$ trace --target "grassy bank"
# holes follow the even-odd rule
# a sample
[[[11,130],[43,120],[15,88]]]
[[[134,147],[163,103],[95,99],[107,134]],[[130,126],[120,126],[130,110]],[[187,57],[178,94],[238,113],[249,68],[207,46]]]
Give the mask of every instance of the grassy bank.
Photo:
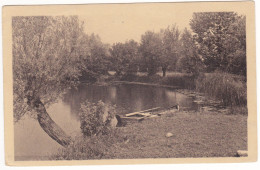
[[[194,80],[194,76],[193,76],[189,74],[178,73],[180,74],[175,73],[177,74],[172,74],[170,75],[171,76],[163,77],[157,74],[152,76],[148,76],[141,74],[134,75],[130,75],[124,76],[119,78],[119,80],[123,81],[140,82],[145,83],[149,83],[163,85],[174,86],[179,88],[190,89],[194,89],[195,87]]]
[[[125,127],[118,128],[108,136],[94,137],[83,139],[80,140],[70,147],[62,150],[57,154],[52,156],[51,159],[120,159],[143,158],[169,158],[192,157],[231,157],[235,156],[237,150],[247,150],[247,117],[242,115],[223,115],[212,113],[203,113],[180,112],[172,114],[169,111],[169,114],[163,115],[161,117],[149,119],[131,124]],[[170,132],[174,135],[171,137],[166,137],[165,135]]]

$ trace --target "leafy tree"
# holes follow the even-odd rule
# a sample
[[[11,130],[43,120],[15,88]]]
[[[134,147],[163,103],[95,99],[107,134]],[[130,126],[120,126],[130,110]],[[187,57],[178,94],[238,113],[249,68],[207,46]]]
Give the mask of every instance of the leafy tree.
[[[175,65],[176,62],[178,58],[180,45],[179,39],[180,35],[180,32],[176,25],[174,25],[170,28],[169,26],[167,29],[161,31],[162,46],[158,47],[161,48],[162,52],[162,53],[159,57],[160,65],[162,68],[163,73],[163,77],[167,76],[166,75],[167,67],[168,69],[169,65]]]
[[[80,48],[81,43],[84,36],[82,24],[76,16],[67,17],[63,16],[55,17],[30,16],[26,17],[12,17],[13,63],[13,80],[14,108],[14,120],[18,121],[23,115],[28,114],[37,119],[40,125],[49,136],[63,146],[69,146],[71,139],[51,118],[46,111],[46,106],[47,106],[55,101],[69,88],[77,84],[77,81],[80,74],[81,60],[80,55],[81,57],[82,48]]]
[[[198,51],[195,41],[194,43],[194,39],[190,31],[186,28],[185,28],[181,36],[181,56],[180,60],[181,68],[187,72],[187,73],[191,73],[195,74],[199,72],[203,69],[203,64],[199,54],[198,55]]]
[[[150,31],[148,31],[143,35],[141,37],[140,51],[144,59],[145,66],[147,69],[148,75],[150,76],[156,74],[158,68],[160,64],[159,60],[161,55],[163,54],[162,48],[161,48],[163,45],[161,37],[159,33],[155,33]]]
[[[110,63],[109,58],[109,45],[103,43],[98,35],[93,34],[89,36],[85,34],[84,41],[81,45],[81,46],[85,51],[86,52],[81,54],[84,60],[82,71],[82,75],[81,80],[88,81],[95,81],[102,75],[104,75],[108,73]]]
[[[113,66],[113,68],[116,72],[117,75],[121,75],[124,74],[129,75],[134,74],[137,72],[138,68],[139,53],[138,49],[139,47],[138,43],[133,40],[131,40],[124,43],[117,43],[112,46],[110,50],[111,58]]]
[[[245,22],[245,17],[239,16],[233,12],[202,12],[198,13],[194,13],[192,19],[190,23],[192,29],[195,34],[199,49],[199,54],[201,54],[208,71],[220,70],[237,74],[246,74],[246,45]]]

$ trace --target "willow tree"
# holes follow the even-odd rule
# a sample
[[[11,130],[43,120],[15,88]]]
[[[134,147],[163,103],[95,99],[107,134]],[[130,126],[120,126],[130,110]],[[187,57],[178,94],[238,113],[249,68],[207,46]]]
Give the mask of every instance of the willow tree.
[[[111,60],[113,64],[113,68],[116,72],[117,75],[132,75],[137,73],[138,67],[138,61],[140,58],[139,52],[138,50],[139,46],[138,43],[133,40],[129,40],[131,41],[127,41],[124,43],[120,43],[112,44],[114,45],[110,48]]]
[[[156,74],[157,70],[160,65],[160,56],[163,54],[162,47],[163,46],[161,37],[159,33],[155,33],[151,31],[147,31],[146,33],[141,36],[141,41],[139,49],[144,59],[144,64],[147,69],[148,75],[151,76]]]
[[[162,68],[163,76],[164,77],[166,76],[166,72],[169,66],[172,65],[176,65],[175,63],[177,62],[179,54],[180,42],[179,38],[180,36],[180,32],[177,26],[175,25],[171,26],[173,27],[169,27],[166,29],[162,29],[160,33],[161,35],[162,44],[161,49],[162,47],[162,53],[159,57],[160,64]]]
[[[14,120],[19,121],[26,113],[38,120],[39,123],[43,130],[53,139],[63,146],[68,146],[71,141],[70,137],[54,122],[46,111],[46,107],[58,99],[66,90],[75,85],[80,74],[80,54],[84,49],[80,48],[82,37],[84,35],[82,25],[76,16],[65,17],[63,16],[55,17],[33,16],[26,17],[12,17],[13,63],[13,82],[14,104]]]

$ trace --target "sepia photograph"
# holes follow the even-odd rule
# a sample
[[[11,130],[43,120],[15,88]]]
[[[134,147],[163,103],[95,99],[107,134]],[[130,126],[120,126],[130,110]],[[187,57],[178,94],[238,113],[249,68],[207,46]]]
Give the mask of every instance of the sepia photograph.
[[[223,162],[242,162],[255,161],[257,157],[256,138],[256,93],[255,66],[254,1],[241,2],[163,3],[102,4],[68,5],[18,6],[4,6],[3,11],[3,34],[4,52],[4,80],[9,84],[4,84],[5,96],[5,130],[6,158],[11,164],[31,162],[52,162],[66,161],[71,162],[81,160],[87,161],[96,160],[116,161],[126,160],[151,160],[160,159],[174,163],[175,157],[191,163],[195,157],[197,162],[213,161],[218,158]]]

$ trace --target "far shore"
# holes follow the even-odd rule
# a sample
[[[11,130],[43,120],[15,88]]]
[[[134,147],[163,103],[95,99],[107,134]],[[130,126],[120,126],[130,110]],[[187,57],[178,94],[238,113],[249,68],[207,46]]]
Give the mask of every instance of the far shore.
[[[117,83],[132,84],[143,85],[152,86],[163,87],[168,88],[179,89],[182,87],[176,86],[164,85],[153,83],[147,83],[132,81],[112,81],[112,83]]]

